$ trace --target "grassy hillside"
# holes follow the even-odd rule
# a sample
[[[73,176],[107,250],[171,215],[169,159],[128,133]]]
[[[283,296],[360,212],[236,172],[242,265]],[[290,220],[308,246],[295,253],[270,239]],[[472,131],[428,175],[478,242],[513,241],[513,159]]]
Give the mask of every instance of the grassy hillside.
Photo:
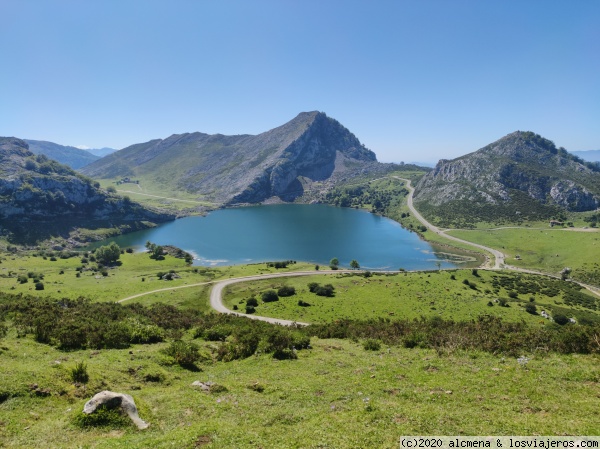
[[[230,362],[201,362],[199,371],[193,372],[169,363],[160,351],[168,344],[137,345],[129,349],[117,350],[63,352],[10,334],[1,342],[3,363],[0,369],[0,384],[21,388],[24,394],[0,402],[0,445],[15,448],[47,447],[142,448],[254,448],[258,447],[281,448],[322,447],[349,448],[395,448],[400,436],[407,434],[436,435],[513,435],[548,434],[597,435],[598,355],[536,355],[525,360],[476,352],[438,356],[434,350],[383,346],[379,351],[367,351],[359,344],[344,340],[312,338],[312,349],[298,352],[298,359],[278,361],[267,354]],[[143,419],[151,424],[147,430],[139,431],[127,421],[83,429],[76,424],[84,404],[91,394],[102,388],[133,395]],[[89,382],[76,386],[70,379],[70,370],[81,360],[87,364]],[[190,385],[195,380],[216,382],[223,390],[206,394]],[[206,354],[215,343],[200,343]]]
[[[495,272],[480,270],[457,270],[449,272],[430,272],[364,276],[360,275],[339,275],[267,280],[231,285],[226,292],[226,304],[231,308],[237,306],[239,310],[244,310],[249,298],[255,298],[259,304],[256,308],[256,314],[313,323],[329,322],[341,319],[357,320],[366,319],[389,319],[431,317],[456,320],[471,320],[483,315],[492,315],[507,321],[525,322],[535,327],[549,323],[539,315],[543,309],[551,315],[564,314],[584,322],[600,322],[600,300],[574,284],[532,275],[519,275],[508,272]],[[261,298],[262,293],[268,290],[277,290],[283,286],[295,287],[296,294],[266,303]],[[314,283],[334,285],[334,297],[324,297],[310,292],[308,285]],[[536,305],[537,313],[533,314],[526,312],[525,305]]]
[[[325,323],[294,331],[247,319],[200,313],[207,310],[209,285],[190,286],[222,278],[281,271],[263,264],[218,268],[188,267],[184,261],[169,256],[155,261],[146,253],[120,255],[120,265],[99,272],[76,270],[95,266],[90,256],[64,258],[48,252],[35,255],[3,254],[0,264],[0,291],[41,297],[49,300],[0,295],[0,447],[157,447],[206,448],[297,447],[325,447],[348,448],[395,447],[402,434],[597,434],[598,354],[593,338],[594,327],[568,324],[562,327],[525,311],[525,304],[590,322],[598,318],[598,303],[569,283],[539,277],[473,270],[389,275],[332,275],[237,284],[227,292],[230,305],[282,285],[296,286],[296,294],[255,308],[257,313]],[[104,389],[131,394],[150,427],[142,432],[117,414],[104,415],[105,424],[83,417],[81,410],[90,396]],[[197,347],[198,357],[191,365],[176,361],[181,352],[167,352],[177,342],[187,348]],[[307,282],[334,285],[334,297],[320,297],[308,291]],[[156,337],[156,343],[130,343],[134,330]],[[105,303],[155,289],[163,290],[116,305]],[[74,381],[73,370],[83,361],[88,379]],[[216,384],[208,393],[190,385],[197,380]],[[157,273],[174,271],[181,278],[170,281],[158,280]],[[73,342],[84,334],[83,347],[60,348]],[[33,278],[42,276],[45,290],[35,290]],[[91,296],[92,302],[55,300]],[[312,265],[292,264],[287,270],[309,269]],[[489,318],[477,318],[483,314],[502,318],[502,322]],[[286,348],[277,359],[273,347]],[[55,325],[38,327],[54,318]],[[558,354],[573,351],[593,354]],[[311,305],[298,307],[299,299]],[[254,344],[251,352],[239,352]],[[18,275],[28,277],[22,285]]]
[[[471,241],[499,249],[507,256],[506,260],[508,264],[523,268],[529,268],[552,274],[558,275],[563,268],[568,267],[572,269],[572,277],[577,280],[595,285],[600,287],[600,267],[597,256],[600,252],[600,231],[592,230],[588,232],[574,231],[567,229],[546,229],[509,229],[487,230],[452,230],[449,234]],[[518,254],[519,259],[515,258]]]

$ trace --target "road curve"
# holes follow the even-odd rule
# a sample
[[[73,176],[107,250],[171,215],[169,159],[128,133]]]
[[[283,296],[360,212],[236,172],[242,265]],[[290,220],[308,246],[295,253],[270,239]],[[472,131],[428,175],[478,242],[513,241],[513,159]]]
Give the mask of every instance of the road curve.
[[[414,190],[409,179],[397,177],[396,178],[406,182],[406,185],[409,191],[407,202],[408,207],[412,214],[426,227],[431,231],[448,239],[481,249],[493,255],[494,259],[493,269],[500,269],[504,264],[504,254],[498,250],[458,238],[447,234],[443,231],[426,220],[415,208],[413,204],[413,198]]]
[[[210,304],[213,309],[221,313],[231,314],[268,322],[270,323],[288,326],[305,326],[310,323],[299,322],[290,320],[279,319],[251,314],[242,313],[233,311],[225,307],[222,301],[222,293],[225,287],[236,283],[274,278],[319,275],[346,273],[353,272],[349,270],[340,270],[336,271],[315,271],[287,272],[258,275],[244,277],[234,278],[216,282],[211,290],[210,299]]]

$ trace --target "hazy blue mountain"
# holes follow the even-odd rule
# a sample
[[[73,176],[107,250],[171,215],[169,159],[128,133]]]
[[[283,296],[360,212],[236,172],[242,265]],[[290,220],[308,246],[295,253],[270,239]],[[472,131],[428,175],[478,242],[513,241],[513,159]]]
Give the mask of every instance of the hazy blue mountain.
[[[25,139],[31,152],[35,154],[43,154],[50,158],[68,166],[74,169],[78,169],[100,158],[100,157],[90,153],[90,152],[70,146],[65,146],[52,142],[35,140]]]
[[[575,155],[579,157],[585,161],[594,162],[600,162],[600,150],[589,150],[587,151],[571,151],[570,153]]]
[[[94,149],[87,149],[83,150],[86,151],[97,157],[102,158],[119,150],[107,147],[102,147],[104,148]]]

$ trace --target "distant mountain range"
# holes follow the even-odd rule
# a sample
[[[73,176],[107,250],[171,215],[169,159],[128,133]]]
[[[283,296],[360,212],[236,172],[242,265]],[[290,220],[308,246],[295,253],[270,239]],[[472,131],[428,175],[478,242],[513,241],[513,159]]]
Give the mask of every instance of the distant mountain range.
[[[114,195],[100,188],[100,184],[41,154],[36,155],[30,151],[26,142],[20,139],[0,137],[0,234],[8,235],[17,240],[30,241],[58,235],[66,235],[75,227],[86,227],[90,228],[107,227],[128,230],[138,229],[175,218],[171,215],[148,210],[126,198]]]
[[[517,131],[477,151],[453,160],[441,160],[434,169],[423,177],[416,187],[414,199],[417,207],[427,216],[442,226],[455,227],[468,227],[479,221],[517,221],[521,219],[545,219],[562,216],[565,211],[592,211],[600,206],[600,164],[583,161],[562,148],[557,148],[551,141],[531,132]]]
[[[385,170],[388,165],[378,163],[375,154],[364,146],[352,133],[337,121],[320,112],[303,112],[284,125],[258,135],[210,135],[198,132],[173,135],[165,139],[159,139],[130,146],[81,168],[81,172],[88,176],[98,179],[140,178],[167,191],[185,191],[197,194],[203,199],[223,204],[246,203],[257,203],[273,198],[289,201],[296,199],[310,189],[322,189],[342,178],[347,179],[363,174]]]
[[[89,149],[87,148],[83,150],[87,152],[88,152],[97,157],[101,158],[108,155],[118,151],[117,149],[106,147],[102,147],[104,148],[94,149]]]
[[[35,154],[44,154],[49,158],[69,166],[74,169],[78,169],[100,158],[96,156],[85,150],[70,146],[65,146],[51,142],[35,140],[24,139],[28,145],[31,152]]]
[[[589,150],[587,151],[571,151],[571,154],[575,155],[579,157],[585,161],[594,162],[600,162],[600,150]]]

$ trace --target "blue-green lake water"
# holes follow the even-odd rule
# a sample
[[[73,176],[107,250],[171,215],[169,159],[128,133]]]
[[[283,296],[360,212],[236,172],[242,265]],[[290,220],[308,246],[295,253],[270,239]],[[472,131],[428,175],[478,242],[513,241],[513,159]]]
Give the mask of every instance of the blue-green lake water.
[[[122,247],[132,246],[142,250],[147,240],[162,245],[173,245],[192,253],[196,259],[194,265],[228,265],[287,260],[305,261],[325,265],[334,257],[338,258],[341,266],[348,267],[351,260],[356,259],[362,268],[376,270],[396,270],[400,268],[408,270],[437,269],[437,262],[441,262],[443,268],[459,266],[413,233],[403,228],[395,221],[360,210],[319,205],[306,205],[286,204],[281,205],[257,206],[217,210],[205,216],[188,217],[164,224],[152,229],[136,232],[107,240],[115,241]]]

